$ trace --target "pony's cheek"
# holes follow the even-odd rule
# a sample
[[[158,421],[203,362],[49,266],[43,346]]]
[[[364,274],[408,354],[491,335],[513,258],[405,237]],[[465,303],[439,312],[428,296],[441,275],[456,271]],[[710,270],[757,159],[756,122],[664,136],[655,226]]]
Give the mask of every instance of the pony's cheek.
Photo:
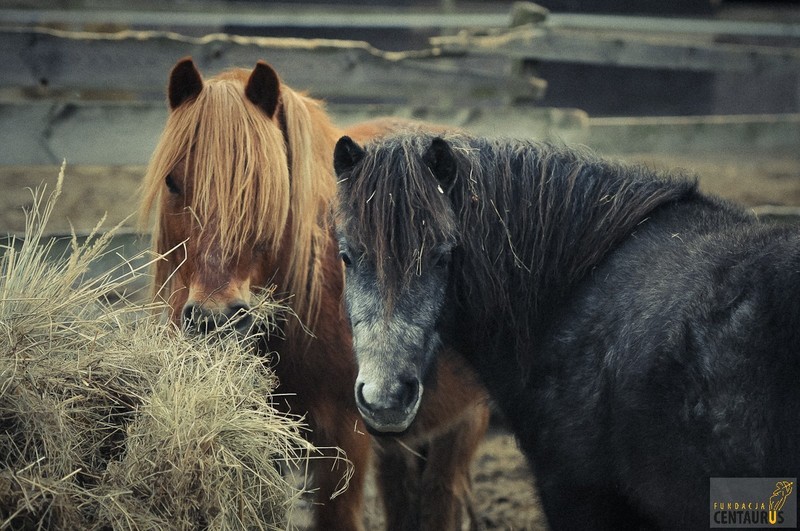
[[[191,234],[193,229],[193,221],[187,213],[183,211],[174,209],[170,209],[168,213],[164,215],[162,222],[164,225],[163,230],[167,236],[167,240],[171,248],[176,246],[178,250],[188,244],[187,241]]]

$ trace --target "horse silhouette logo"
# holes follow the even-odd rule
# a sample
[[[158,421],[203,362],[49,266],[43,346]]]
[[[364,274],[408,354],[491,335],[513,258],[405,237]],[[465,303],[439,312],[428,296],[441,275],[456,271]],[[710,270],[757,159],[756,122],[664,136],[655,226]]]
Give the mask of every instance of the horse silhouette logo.
[[[769,514],[768,520],[771,525],[775,525],[777,523],[778,511],[782,510],[793,489],[793,482],[787,481],[778,481],[772,495],[769,500]]]

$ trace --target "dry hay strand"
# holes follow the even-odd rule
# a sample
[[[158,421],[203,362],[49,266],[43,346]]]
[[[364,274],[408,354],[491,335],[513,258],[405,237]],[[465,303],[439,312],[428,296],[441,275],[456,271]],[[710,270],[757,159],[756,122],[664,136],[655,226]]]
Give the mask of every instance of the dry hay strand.
[[[291,507],[302,493],[282,476],[276,463],[289,462],[297,466],[318,452],[301,436],[302,420],[276,412],[271,403],[277,382],[264,360],[245,341],[192,339],[182,336],[153,313],[161,307],[108,302],[142,272],[128,264],[100,276],[89,276],[89,266],[108,250],[115,229],[100,234],[99,225],[82,246],[73,233],[71,252],[59,258],[48,257],[54,241],[45,241],[44,229],[63,183],[63,167],[55,191],[44,201],[44,190],[35,191],[33,207],[26,213],[27,227],[22,245],[5,247],[0,266],[0,529],[284,529]],[[258,307],[262,317],[280,314],[279,307],[265,298]]]

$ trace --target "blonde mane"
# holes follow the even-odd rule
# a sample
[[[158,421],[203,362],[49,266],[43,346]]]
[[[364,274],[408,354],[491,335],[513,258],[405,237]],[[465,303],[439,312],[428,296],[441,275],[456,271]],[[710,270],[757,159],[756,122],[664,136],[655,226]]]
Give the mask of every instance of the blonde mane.
[[[161,208],[166,191],[165,178],[182,159],[190,162],[186,174],[192,176],[191,196],[185,199],[199,225],[192,228],[201,235],[207,224],[217,232],[208,236],[225,259],[236,258],[255,241],[262,242],[276,255],[280,252],[289,253],[288,266],[274,277],[280,290],[289,293],[294,310],[306,325],[313,325],[319,312],[323,281],[321,262],[330,240],[330,210],[335,191],[335,179],[332,173],[332,147],[339,133],[331,124],[320,103],[281,84],[279,108],[275,121],[268,119],[263,111],[245,97],[244,88],[248,72],[238,69],[223,73],[205,82],[197,98],[171,112],[143,181],[140,218],[145,224],[155,209],[154,248],[160,255],[167,252]],[[168,259],[157,262],[155,274],[156,290],[165,284],[176,266]],[[287,131],[282,131],[277,115],[283,119]],[[281,249],[280,245],[290,245],[291,249]]]

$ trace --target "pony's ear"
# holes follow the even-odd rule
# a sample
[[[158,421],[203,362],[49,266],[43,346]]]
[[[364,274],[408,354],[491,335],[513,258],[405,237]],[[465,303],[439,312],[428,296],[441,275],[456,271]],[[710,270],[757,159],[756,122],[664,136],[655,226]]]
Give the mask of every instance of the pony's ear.
[[[348,136],[342,136],[338,141],[334,150],[334,168],[337,175],[341,174],[352,169],[355,165],[363,159],[366,153],[364,149],[360,146]]]
[[[247,82],[245,89],[245,94],[248,99],[263,110],[271,119],[274,115],[278,105],[280,93],[280,81],[278,75],[272,67],[263,61],[258,61]]]
[[[203,85],[202,78],[193,61],[189,56],[178,61],[171,71],[168,86],[168,97],[170,108],[173,110],[186,101],[195,97],[202,91]]]
[[[422,157],[424,162],[436,178],[443,192],[448,194],[452,189],[456,179],[457,171],[457,165],[456,158],[448,142],[439,137],[437,137],[432,140],[431,144]]]

